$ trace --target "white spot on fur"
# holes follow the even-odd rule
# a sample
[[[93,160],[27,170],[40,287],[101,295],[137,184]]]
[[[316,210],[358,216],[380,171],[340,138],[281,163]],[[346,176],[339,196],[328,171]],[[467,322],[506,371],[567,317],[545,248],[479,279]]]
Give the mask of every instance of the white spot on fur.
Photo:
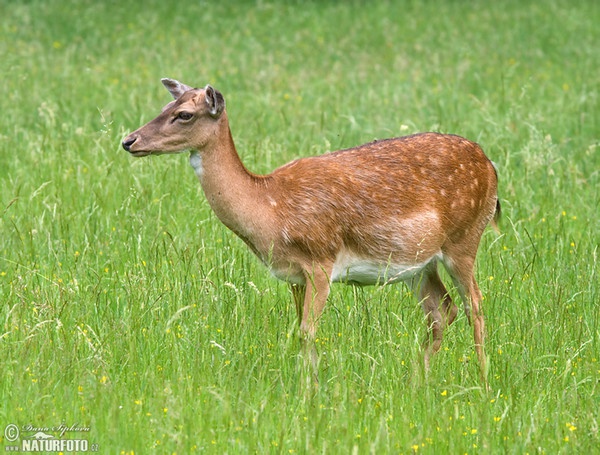
[[[284,243],[288,244],[292,243],[290,242],[292,241],[288,231],[287,228],[284,227],[281,232],[281,234],[283,238]]]
[[[190,155],[190,164],[194,170],[198,178],[201,179],[203,175],[203,170],[202,159],[199,152],[195,151],[193,151]]]

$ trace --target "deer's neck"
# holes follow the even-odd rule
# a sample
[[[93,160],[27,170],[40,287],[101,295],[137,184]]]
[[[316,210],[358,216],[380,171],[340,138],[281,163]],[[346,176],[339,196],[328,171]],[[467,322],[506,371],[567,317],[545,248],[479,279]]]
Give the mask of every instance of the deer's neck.
[[[190,157],[190,163],[199,179],[206,197],[211,207],[221,222],[243,239],[260,257],[264,256],[269,247],[265,233],[261,226],[261,218],[267,216],[268,208],[263,206],[265,186],[259,183],[264,177],[253,174],[246,169],[237,153],[226,118],[223,118],[219,136],[212,141],[200,151],[192,151]]]

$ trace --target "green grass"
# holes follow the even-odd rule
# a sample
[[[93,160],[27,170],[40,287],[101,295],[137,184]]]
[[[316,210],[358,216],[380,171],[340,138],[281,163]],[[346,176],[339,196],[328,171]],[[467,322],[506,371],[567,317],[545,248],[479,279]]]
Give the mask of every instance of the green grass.
[[[78,424],[91,430],[65,435],[99,444],[100,453],[142,454],[155,453],[591,453],[599,448],[600,352],[598,245],[600,241],[600,71],[600,7],[596,1],[494,2],[280,2],[223,2],[219,5],[197,3],[56,1],[2,2],[0,24],[0,190],[0,447],[10,446],[3,429],[9,424],[48,427]],[[421,370],[419,341],[424,335],[423,315],[404,286],[358,289],[335,285],[319,329],[320,385],[317,391],[306,388],[291,296],[285,284],[276,281],[210,211],[185,156],[132,160],[119,146],[124,135],[154,117],[170,99],[158,81],[166,75],[200,87],[209,82],[225,94],[233,134],[244,162],[255,172],[266,172],[296,157],[317,154],[382,138],[429,130],[457,133],[479,142],[498,167],[504,215],[499,236],[490,230],[484,235],[478,261],[478,279],[485,295],[491,392],[481,390],[470,330],[463,315],[447,330],[443,347],[426,379]]]

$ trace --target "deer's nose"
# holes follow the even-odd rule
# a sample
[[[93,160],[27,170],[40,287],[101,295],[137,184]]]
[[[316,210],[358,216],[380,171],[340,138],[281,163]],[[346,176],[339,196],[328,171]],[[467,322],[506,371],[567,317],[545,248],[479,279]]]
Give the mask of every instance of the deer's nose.
[[[137,138],[135,137],[127,137],[122,143],[123,148],[127,151],[129,152],[132,145],[136,142]]]

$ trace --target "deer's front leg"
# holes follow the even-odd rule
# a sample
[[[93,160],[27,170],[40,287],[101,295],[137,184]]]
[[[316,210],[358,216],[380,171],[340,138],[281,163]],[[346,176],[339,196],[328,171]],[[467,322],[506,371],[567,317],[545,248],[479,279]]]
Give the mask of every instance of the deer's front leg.
[[[291,289],[294,302],[298,319],[299,326],[302,322],[304,304],[304,300],[306,292],[306,286],[298,284],[290,284],[290,289]]]
[[[327,300],[330,288],[330,274],[326,268],[320,264],[315,264],[310,270],[306,272],[306,281],[300,328],[303,335],[307,340],[315,341],[316,333],[318,322],[323,311]]]
[[[315,382],[318,383],[318,355],[315,343],[318,321],[322,313],[326,303],[330,288],[330,275],[324,267],[318,265],[311,268],[310,272],[306,273],[306,281],[305,285],[292,285],[292,290],[299,319],[303,350],[306,360],[309,360],[312,368],[312,376]]]

